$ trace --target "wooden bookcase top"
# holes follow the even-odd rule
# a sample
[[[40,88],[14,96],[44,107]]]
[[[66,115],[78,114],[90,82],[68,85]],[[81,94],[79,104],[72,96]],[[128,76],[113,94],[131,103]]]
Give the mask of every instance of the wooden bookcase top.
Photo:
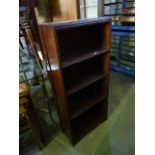
[[[72,20],[62,21],[54,22],[50,22],[39,24],[41,26],[51,26],[55,28],[69,28],[67,27],[71,28],[69,27],[80,26],[89,25],[95,23],[93,24],[104,23],[111,21],[112,18],[110,17],[100,17],[98,18],[82,19]]]

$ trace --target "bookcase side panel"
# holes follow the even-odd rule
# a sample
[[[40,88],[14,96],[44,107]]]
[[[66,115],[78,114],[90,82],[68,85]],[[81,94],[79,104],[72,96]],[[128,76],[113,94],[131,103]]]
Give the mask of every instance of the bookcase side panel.
[[[71,131],[69,117],[68,113],[67,102],[66,98],[65,91],[62,74],[60,65],[60,61],[58,56],[57,49],[56,41],[55,37],[54,30],[51,26],[42,26],[42,37],[43,37],[46,50],[47,55],[49,60],[49,68],[51,75],[50,77],[49,77],[52,84],[52,86],[54,90],[55,97],[57,102],[56,102],[61,123],[62,127],[63,130],[66,135],[71,139]]]
[[[106,53],[105,52],[104,62],[105,60],[103,67],[104,73],[107,74],[107,75],[104,81],[104,88],[106,92],[106,93],[109,97],[109,85],[110,69],[110,51],[111,35],[111,21],[107,23],[106,23],[104,27],[104,34],[105,32],[104,37],[104,46],[110,50]],[[107,118],[108,116],[108,96],[107,99],[106,98],[104,105],[105,103],[105,109],[106,107],[105,114]]]
[[[104,37],[104,44],[105,48],[110,49],[110,45],[111,41],[110,43],[111,39],[111,22],[109,22],[105,24],[104,29],[104,34],[105,32]],[[110,51],[108,51],[105,55],[104,71],[106,74],[108,74],[110,70]]]

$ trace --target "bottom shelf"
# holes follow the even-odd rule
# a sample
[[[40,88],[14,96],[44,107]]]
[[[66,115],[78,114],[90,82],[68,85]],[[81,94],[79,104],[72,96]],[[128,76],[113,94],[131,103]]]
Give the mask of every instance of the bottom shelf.
[[[107,104],[108,106],[107,101],[108,101],[107,98],[105,99],[100,102],[84,113],[72,120],[72,130],[73,138],[72,140],[74,144],[76,143],[89,132],[99,124],[107,119]]]

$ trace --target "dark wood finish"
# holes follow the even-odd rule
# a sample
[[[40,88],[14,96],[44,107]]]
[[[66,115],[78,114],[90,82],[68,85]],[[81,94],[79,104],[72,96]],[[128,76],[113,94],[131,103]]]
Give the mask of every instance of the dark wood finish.
[[[96,104],[101,101],[108,96],[107,92],[102,90],[104,89],[103,81],[105,80],[106,76],[104,78],[96,82],[82,90],[76,93],[71,95],[68,99],[69,105],[69,109],[71,113],[71,119],[72,119],[78,116],[95,105]]]
[[[44,47],[48,58],[49,75],[57,102],[57,105],[63,131],[69,138],[71,140],[72,144],[76,144],[79,140],[97,125],[107,119],[108,98],[109,76],[109,62],[111,26],[111,18],[97,18],[95,19],[91,19],[71,21],[62,22],[54,23],[48,23],[40,25],[40,30],[42,38],[42,43],[44,43]]]

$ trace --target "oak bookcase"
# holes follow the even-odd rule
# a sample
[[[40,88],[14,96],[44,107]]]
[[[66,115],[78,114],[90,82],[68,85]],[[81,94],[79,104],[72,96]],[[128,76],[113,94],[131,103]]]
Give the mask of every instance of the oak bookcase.
[[[60,119],[63,132],[68,136],[73,145],[77,143],[80,139],[99,124],[107,119],[108,103],[109,74],[110,52],[111,21],[111,18],[96,18],[94,19],[90,19],[70,21],[61,22],[53,23],[46,23],[39,26],[42,38],[42,42],[47,55],[47,63],[49,71],[49,76],[53,87]]]

